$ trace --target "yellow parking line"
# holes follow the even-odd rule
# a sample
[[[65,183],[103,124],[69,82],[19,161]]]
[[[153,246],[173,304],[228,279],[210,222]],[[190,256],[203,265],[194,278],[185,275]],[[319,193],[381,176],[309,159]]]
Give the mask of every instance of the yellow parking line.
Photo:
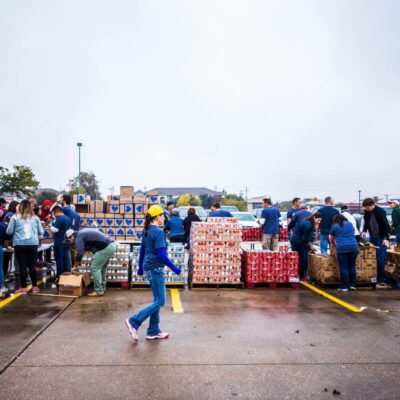
[[[301,284],[312,290],[317,293],[338,304],[344,307],[353,312],[358,313],[362,312],[367,308],[365,307],[357,307],[339,299],[325,292],[306,282],[301,282]]]
[[[171,289],[172,307],[174,313],[183,313],[184,311],[181,301],[179,291],[178,289]]]
[[[6,299],[2,301],[0,301],[0,308],[1,308],[5,306],[11,302],[15,300],[21,296],[23,295],[21,294],[15,294],[11,295]],[[42,284],[43,281],[41,279],[37,281],[38,286]],[[32,289],[32,285],[30,285],[26,288],[28,291]]]

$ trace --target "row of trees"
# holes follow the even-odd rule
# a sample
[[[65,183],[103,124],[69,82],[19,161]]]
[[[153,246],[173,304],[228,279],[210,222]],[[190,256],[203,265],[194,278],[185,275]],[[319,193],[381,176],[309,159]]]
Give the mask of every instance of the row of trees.
[[[195,196],[188,194],[184,194],[179,197],[176,202],[176,207],[185,206],[202,206],[206,209],[210,209],[212,204],[217,200],[213,197],[205,194],[199,196]],[[219,202],[224,205],[236,206],[240,211],[247,211],[247,203],[242,197],[235,194],[227,194],[225,191],[223,199]]]
[[[12,171],[5,167],[0,166],[0,194],[7,193],[14,194],[18,197],[36,197],[39,203],[47,198],[52,201],[55,201],[57,195],[53,192],[43,191],[35,194],[35,192],[38,188],[40,183],[36,178],[34,173],[30,167],[19,165],[14,165]],[[68,194],[87,193],[94,199],[102,199],[98,181],[95,174],[92,172],[82,172],[80,178],[80,188],[79,190],[78,177],[71,178],[67,184],[69,189]]]

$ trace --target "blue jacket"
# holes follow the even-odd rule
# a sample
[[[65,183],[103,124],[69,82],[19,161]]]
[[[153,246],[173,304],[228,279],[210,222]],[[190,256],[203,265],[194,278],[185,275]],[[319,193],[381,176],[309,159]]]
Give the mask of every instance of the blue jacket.
[[[306,220],[297,224],[293,231],[290,241],[293,243],[303,245],[307,245],[311,244],[314,240],[315,236],[314,235],[314,230],[313,226],[311,222],[307,220]]]
[[[165,229],[169,231],[170,231],[170,238],[174,237],[179,236],[184,234],[184,226],[183,221],[179,216],[175,216],[168,220],[168,221]]]
[[[40,222],[39,218],[35,216],[26,219],[22,219],[19,215],[14,215],[11,219],[6,231],[7,235],[13,235],[13,246],[22,245],[39,245],[39,236],[42,236],[44,232]]]

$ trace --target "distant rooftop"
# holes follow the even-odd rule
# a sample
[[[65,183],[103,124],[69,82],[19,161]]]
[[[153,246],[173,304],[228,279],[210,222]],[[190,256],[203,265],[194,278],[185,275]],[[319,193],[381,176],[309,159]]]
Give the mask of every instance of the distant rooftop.
[[[215,191],[207,188],[201,187],[174,187],[170,188],[166,187],[155,188],[149,191],[158,191],[160,196],[180,196],[188,193],[195,196],[205,195],[214,196],[222,196],[222,192]]]

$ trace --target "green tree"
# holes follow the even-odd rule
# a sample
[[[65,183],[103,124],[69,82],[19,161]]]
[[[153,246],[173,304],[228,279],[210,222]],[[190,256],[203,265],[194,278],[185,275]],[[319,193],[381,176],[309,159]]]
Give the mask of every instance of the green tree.
[[[57,194],[53,192],[43,191],[41,191],[34,196],[39,204],[42,204],[45,199],[47,199],[54,203],[57,199]]]
[[[199,197],[197,196],[190,195],[189,204],[191,206],[199,206],[201,205],[201,201]]]
[[[78,184],[78,176],[70,180],[67,185],[70,189],[69,194],[71,195],[80,193],[83,194],[88,194],[92,197],[90,198],[96,200],[101,200],[102,196],[99,187],[99,183],[96,176],[93,172],[81,172],[80,178],[80,182],[81,186],[79,191]]]
[[[240,211],[247,211],[247,205],[246,201],[242,200],[237,200],[229,198],[224,198],[221,204],[223,205],[230,206],[236,206],[239,210]]]
[[[176,205],[178,207],[185,206],[189,206],[190,204],[190,194],[182,194],[184,195],[179,196],[177,200]]]
[[[0,167],[0,193],[7,193],[5,192],[13,193],[20,197],[24,196],[31,196],[34,190],[38,188],[40,182],[36,180],[33,172],[30,167],[25,166],[21,165],[13,165],[13,171],[10,172],[8,168]]]

